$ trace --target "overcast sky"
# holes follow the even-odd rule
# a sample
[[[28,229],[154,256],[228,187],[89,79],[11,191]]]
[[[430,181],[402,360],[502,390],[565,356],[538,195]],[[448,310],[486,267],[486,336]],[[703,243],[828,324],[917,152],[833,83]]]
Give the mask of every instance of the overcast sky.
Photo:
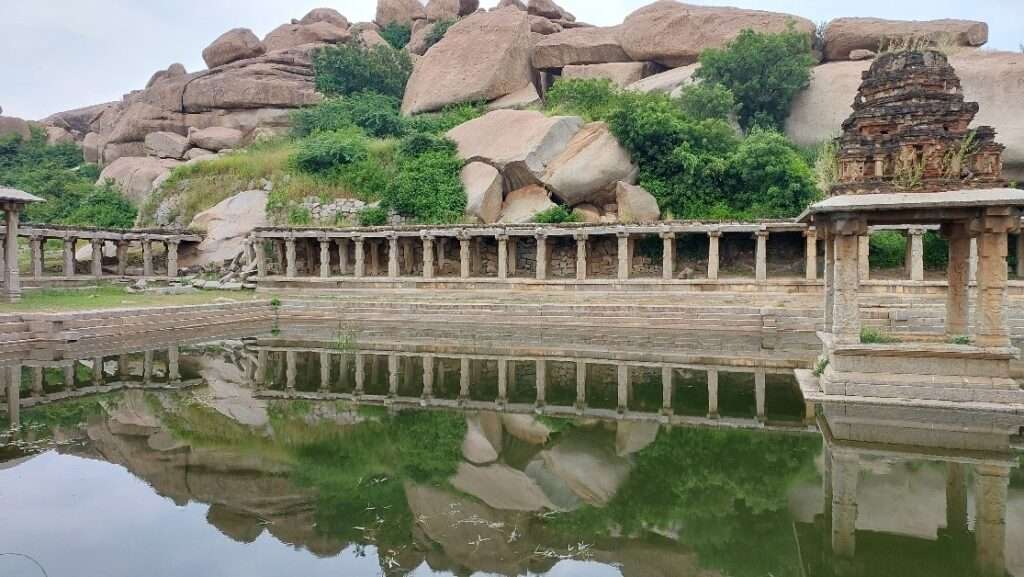
[[[0,0],[0,105],[6,114],[35,120],[58,111],[119,99],[125,92],[143,87],[153,72],[179,61],[192,71],[204,68],[200,51],[223,32],[234,27],[250,27],[260,36],[317,6],[334,7],[354,22],[373,19],[376,0]],[[987,21],[990,26],[989,48],[1018,51],[1024,39],[1024,0],[719,0],[689,0],[696,4],[729,5],[794,13],[818,22],[841,16],[870,16],[898,19],[964,18]],[[565,0],[560,3],[580,20],[600,25],[618,24],[629,12],[653,0]],[[483,7],[494,6],[498,0],[482,0]]]

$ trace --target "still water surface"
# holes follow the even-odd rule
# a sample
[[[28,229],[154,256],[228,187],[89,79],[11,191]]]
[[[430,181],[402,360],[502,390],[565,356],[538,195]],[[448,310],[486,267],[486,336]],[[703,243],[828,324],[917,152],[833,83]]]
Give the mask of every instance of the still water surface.
[[[1018,467],[1020,424],[1004,416],[804,406],[787,370],[753,372],[739,366],[627,367],[592,353],[583,370],[564,358],[541,362],[476,353],[469,359],[405,350],[363,350],[355,338],[329,348],[233,341],[108,356],[85,351],[70,365],[23,362],[18,431],[0,438],[0,554],[0,577],[353,576],[545,576],[552,577],[964,576],[997,566],[996,574],[1024,577],[1024,480]],[[75,390],[100,393],[59,399]]]

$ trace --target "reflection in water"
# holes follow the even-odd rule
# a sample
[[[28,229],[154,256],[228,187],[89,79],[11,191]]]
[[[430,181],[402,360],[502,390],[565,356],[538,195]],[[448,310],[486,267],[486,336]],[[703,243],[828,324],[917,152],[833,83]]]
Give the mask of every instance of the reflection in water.
[[[54,574],[153,575],[514,575],[645,576],[1023,575],[1024,497],[1012,443],[1019,443],[1020,416],[829,405],[808,412],[786,371],[736,356],[730,364],[701,364],[689,359],[569,352],[540,355],[531,348],[385,346],[263,339],[165,347],[149,351],[109,350],[79,359],[32,361],[4,367],[10,422],[22,425],[0,448],[0,549],[29,553]],[[18,577],[39,571],[0,556],[0,575]]]

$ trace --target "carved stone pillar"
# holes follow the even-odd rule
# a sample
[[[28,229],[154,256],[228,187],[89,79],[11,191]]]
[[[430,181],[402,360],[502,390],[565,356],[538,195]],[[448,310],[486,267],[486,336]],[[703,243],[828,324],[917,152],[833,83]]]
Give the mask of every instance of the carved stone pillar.
[[[971,240],[970,253],[969,278],[971,284],[975,283],[977,279],[978,263],[978,239],[973,236]]]
[[[676,234],[671,232],[667,232],[660,235],[663,240],[663,261],[662,265],[663,271],[663,280],[673,280],[675,277],[675,272]]]
[[[480,277],[484,276],[481,254],[481,244],[483,239],[480,237],[474,237],[471,241],[471,276],[475,276]]]
[[[333,358],[330,353],[322,352],[319,354],[320,374],[320,391],[324,393],[330,392],[331,388],[331,376],[333,364]]]
[[[1016,236],[1017,256],[1017,260],[1015,273],[1018,279],[1024,279],[1024,232],[1019,232]]]
[[[518,263],[518,237],[510,237],[508,247],[508,259],[509,267],[508,269],[510,277],[514,277],[517,273]]]
[[[259,349],[257,352],[257,357],[256,368],[254,378],[254,388],[258,390],[265,386],[268,363],[268,352],[264,349]]]
[[[331,241],[325,237],[320,239],[319,238],[320,253],[319,257],[320,265],[320,274],[321,278],[330,278],[333,274],[331,262],[331,255],[330,251],[331,245]]]
[[[470,395],[471,377],[470,379],[471,363],[471,359],[468,357],[460,357],[460,391],[459,398],[463,401],[469,399]]]
[[[75,276],[75,247],[77,239],[68,237],[63,240],[63,276],[69,278]]]
[[[924,249],[923,238],[926,230],[919,228],[913,228],[909,230],[911,251],[908,257],[910,260],[910,280],[919,282],[925,280],[924,269]]]
[[[167,275],[170,279],[174,279],[178,277],[178,258],[180,241],[176,239],[171,239],[166,243],[167,259]]]
[[[805,258],[806,260],[805,275],[806,280],[812,281],[817,280],[818,272],[817,231],[815,227],[810,227],[804,231],[805,245]]]
[[[536,280],[546,280],[548,272],[548,256],[547,237],[543,234],[538,234],[535,236],[536,240]]]
[[[361,237],[354,238],[355,253],[354,278],[363,278],[365,275],[365,248],[364,239]]]
[[[365,359],[364,355],[360,353],[356,353],[355,358],[355,365],[354,369],[355,375],[355,388],[353,394],[357,398],[363,395],[365,390]]]
[[[839,453],[832,451],[831,456],[831,475],[832,549],[834,555],[844,558],[853,558],[856,552],[856,524],[858,513],[857,496],[860,468],[859,459],[857,454]]]
[[[617,232],[618,244],[618,272],[617,277],[619,281],[629,280],[632,266],[632,257],[630,240],[628,232]]]
[[[179,359],[180,355],[178,347],[175,345],[171,345],[168,350],[168,378],[170,382],[177,382],[181,380],[180,371],[180,364]]]
[[[707,371],[709,404],[708,411],[708,417],[716,420],[719,416],[719,373],[717,369],[710,369]]]
[[[297,378],[297,355],[295,351],[290,350],[285,352],[286,372],[286,388],[289,392],[293,392],[296,388]]]
[[[620,362],[617,366],[617,409],[619,413],[624,413],[628,411],[629,401],[631,394],[631,375],[629,365]]]
[[[823,330],[828,333],[832,332],[834,308],[835,266],[835,236],[826,228],[821,231],[823,235],[825,252],[824,267],[824,293],[825,297],[824,316],[824,326]]]
[[[722,234],[720,231],[712,231],[708,233],[709,241],[708,264],[707,278],[710,280],[719,280],[720,258],[720,241]]]
[[[264,279],[267,275],[266,256],[266,248],[265,241],[257,237],[254,241],[254,246],[257,269],[257,276]]]
[[[976,345],[988,347],[1010,347],[1010,342],[1006,311],[1008,266],[1006,260],[1008,248],[1008,232],[1016,228],[1009,210],[989,209],[988,214],[971,225],[978,238],[978,259],[976,319],[975,327],[976,335]]]
[[[968,530],[968,473],[966,464],[950,462],[947,464],[946,481],[946,530],[954,534],[964,535]]]
[[[755,369],[755,396],[756,416],[758,420],[762,422],[766,420],[766,371],[762,368]]]
[[[425,400],[429,400],[433,398],[433,392],[435,377],[435,358],[430,355],[423,356],[423,385],[422,398]]]
[[[949,244],[948,285],[946,303],[945,332],[948,337],[964,336],[969,334],[969,312],[970,250],[971,240],[968,227],[962,223],[943,225],[942,232]]]
[[[31,267],[31,273],[33,278],[38,279],[43,277],[44,249],[45,239],[37,236],[30,237]]]
[[[587,383],[587,364],[583,361],[576,361],[576,386],[577,392],[576,397],[576,407],[579,411],[583,411],[586,406],[586,401],[587,395],[586,391]]]
[[[380,248],[383,244],[375,239],[368,239],[368,243],[367,247],[370,255],[369,272],[370,276],[378,276],[380,273]]]
[[[768,230],[762,230],[755,233],[756,240],[755,271],[755,280],[759,283],[764,283],[767,279],[767,242],[769,234]]]
[[[13,430],[20,428],[20,382],[21,376],[20,366],[0,367],[0,383],[6,390],[7,415],[9,423],[9,427]]]
[[[296,240],[290,237],[285,240],[286,256],[286,277],[290,278],[294,278],[298,276]]]
[[[843,219],[833,223],[835,236],[834,295],[832,333],[837,344],[860,344],[861,325],[858,294],[860,282],[859,254],[860,236],[866,235],[866,228],[862,219]]]
[[[423,279],[433,279],[435,275],[435,263],[434,238],[429,236],[422,236],[423,248]]]
[[[674,369],[669,366],[662,366],[662,385],[663,393],[662,414],[670,416],[673,412],[674,382]]]
[[[349,263],[348,252],[348,239],[338,238],[335,242],[339,256],[339,267],[338,274],[344,276],[348,274]]]
[[[497,243],[497,251],[498,263],[497,276],[499,280],[507,280],[508,276],[508,243],[509,239],[508,235],[501,234],[496,237]]]
[[[393,235],[388,238],[388,277],[392,279],[398,278],[400,275],[399,250],[399,240],[397,236]]]
[[[975,465],[975,501],[976,519],[975,526],[976,560],[977,568],[982,575],[1003,576],[1006,570],[1006,518],[1010,467],[1002,464],[986,465]]]
[[[469,236],[459,238],[460,246],[460,278],[465,279],[470,278],[472,273],[471,266],[471,240]]]
[[[546,361],[542,359],[536,361],[536,403],[537,407],[542,407],[546,405],[547,365]]]
[[[495,402],[500,406],[507,404],[508,393],[508,360],[504,358],[501,358],[497,360],[498,366],[498,397]]]
[[[402,247],[402,261],[399,268],[400,276],[407,274],[411,276],[415,268],[413,261],[413,239],[406,239],[404,242],[400,243]]]
[[[147,238],[142,240],[143,256],[143,268],[144,270],[143,275],[148,278],[154,276],[153,254],[152,249],[152,241]]]
[[[577,247],[576,266],[576,279],[580,281],[586,280],[588,276],[588,241],[589,235],[584,233],[578,233],[575,237]]]
[[[437,254],[437,266],[442,272],[447,265],[447,243],[448,239],[445,237],[439,237],[436,242]]]
[[[6,301],[12,303],[20,301],[21,292],[19,264],[18,242],[19,213],[15,206],[7,206],[5,215],[6,233],[3,250],[5,254],[3,275],[5,284],[4,289],[4,296]]]
[[[151,383],[152,381],[154,369],[154,354],[152,350],[148,350],[144,352],[143,369],[143,379],[144,383]]]
[[[861,282],[870,280],[870,234],[866,233],[858,237],[858,264],[859,278]]]
[[[99,387],[104,384],[103,363],[102,357],[97,357],[92,360],[92,381],[93,385]]]

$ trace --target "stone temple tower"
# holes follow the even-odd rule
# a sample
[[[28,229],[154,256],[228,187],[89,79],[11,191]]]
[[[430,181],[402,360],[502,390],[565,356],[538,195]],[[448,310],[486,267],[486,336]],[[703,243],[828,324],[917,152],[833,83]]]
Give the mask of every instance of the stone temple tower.
[[[924,192],[1003,187],[1001,155],[1005,147],[995,142],[995,130],[987,125],[973,129],[969,127],[980,108],[976,102],[965,102],[960,80],[944,54],[932,50],[888,53],[881,55],[863,75],[863,80],[853,106],[854,112],[843,124],[843,134],[838,140],[838,178],[831,195],[907,192]]]

